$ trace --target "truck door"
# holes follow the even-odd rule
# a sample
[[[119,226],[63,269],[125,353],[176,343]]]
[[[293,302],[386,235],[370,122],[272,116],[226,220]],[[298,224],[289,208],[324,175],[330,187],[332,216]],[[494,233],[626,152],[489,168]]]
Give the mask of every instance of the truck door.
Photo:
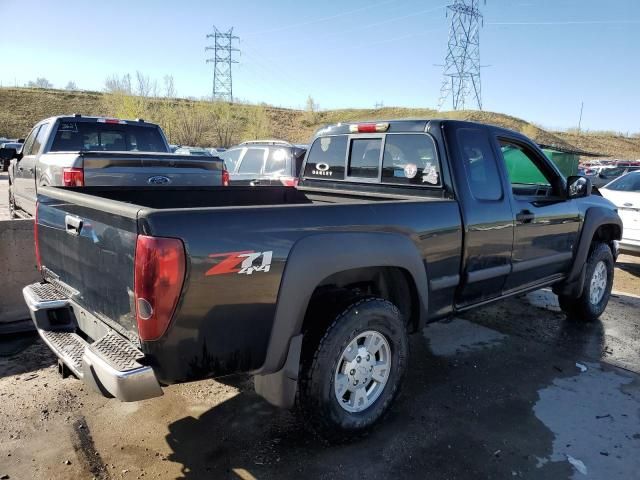
[[[505,293],[535,285],[566,273],[570,266],[580,227],[580,214],[575,201],[566,199],[563,179],[544,154],[521,139],[500,134],[496,139],[500,152],[502,166],[505,170],[511,191],[507,193],[512,197],[515,227],[512,260],[512,270],[505,285]]]
[[[464,226],[463,257],[461,271],[461,285],[457,293],[456,306],[462,307],[500,296],[506,279],[510,272],[514,224],[509,198],[503,187],[504,181],[502,170],[498,168],[497,155],[488,129],[484,126],[471,124],[465,125],[445,124],[445,133],[452,157],[451,167],[454,171],[456,182],[456,191],[459,201]]]
[[[25,140],[22,150],[22,158],[16,162],[14,176],[14,187],[13,192],[17,206],[28,213],[33,214],[35,207],[35,152],[38,151],[34,148],[39,131],[43,128],[41,124],[34,127]]]

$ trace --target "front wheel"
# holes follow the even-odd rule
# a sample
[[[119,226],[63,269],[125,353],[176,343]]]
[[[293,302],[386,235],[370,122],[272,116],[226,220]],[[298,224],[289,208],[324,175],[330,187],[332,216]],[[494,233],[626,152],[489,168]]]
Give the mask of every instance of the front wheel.
[[[565,296],[559,296],[559,305],[569,318],[582,321],[596,321],[604,311],[608,303],[613,283],[614,269],[614,260],[610,247],[603,243],[598,243],[593,246],[586,263],[585,281],[581,296],[577,298]]]
[[[335,442],[347,440],[365,433],[385,415],[399,391],[405,371],[408,355],[408,339],[404,319],[398,309],[387,300],[376,298],[368,298],[354,302],[336,317],[319,341],[306,346],[303,356],[298,392],[298,406],[306,426],[327,440]]]

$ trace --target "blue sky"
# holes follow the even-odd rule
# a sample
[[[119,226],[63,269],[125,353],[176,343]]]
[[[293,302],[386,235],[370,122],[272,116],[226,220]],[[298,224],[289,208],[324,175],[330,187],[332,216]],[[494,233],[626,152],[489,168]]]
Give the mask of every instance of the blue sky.
[[[205,63],[206,36],[214,23],[221,31],[232,27],[240,39],[240,64],[234,66],[234,95],[243,100],[302,108],[309,93],[322,108],[371,107],[382,100],[385,106],[436,107],[439,94],[443,63],[449,26],[444,7],[450,0],[329,0],[312,2],[297,0],[248,1],[234,0],[134,0],[86,1],[0,0],[0,18],[4,20],[0,44],[0,55],[4,59],[0,80],[3,86],[21,85],[42,75],[61,88],[72,79],[81,89],[102,90],[106,76],[138,71],[162,81],[163,75],[173,75],[179,96],[203,97],[211,94],[211,65]],[[640,0],[489,0],[482,7],[484,22],[481,39],[482,76],[484,109],[506,113],[553,128],[566,128],[576,126],[581,104],[584,100],[583,128],[625,131],[640,132]]]

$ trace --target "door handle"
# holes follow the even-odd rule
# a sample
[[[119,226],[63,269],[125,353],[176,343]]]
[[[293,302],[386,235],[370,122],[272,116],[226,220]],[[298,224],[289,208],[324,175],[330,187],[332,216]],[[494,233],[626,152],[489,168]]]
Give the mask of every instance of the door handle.
[[[516,221],[517,221],[524,224],[531,223],[535,218],[535,214],[528,210],[524,210],[522,211],[516,215]]]
[[[83,222],[81,218],[74,216],[70,215],[66,215],[65,220],[66,232],[71,235],[78,236],[82,228]]]
[[[24,168],[19,166],[18,169],[18,171],[23,171],[24,169]]]
[[[34,169],[33,168],[29,168],[28,171],[29,173],[33,173],[34,171]]]

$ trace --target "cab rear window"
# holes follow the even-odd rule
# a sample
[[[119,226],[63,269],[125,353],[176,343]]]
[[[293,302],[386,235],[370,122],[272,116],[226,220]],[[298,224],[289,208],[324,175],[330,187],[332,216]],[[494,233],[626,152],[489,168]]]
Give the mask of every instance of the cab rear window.
[[[52,146],[50,151],[130,151],[153,152],[166,152],[166,146],[157,127],[132,125],[128,124],[111,124],[92,122],[61,121],[56,132]]]
[[[352,136],[344,135],[321,137],[315,140],[310,149],[304,173],[304,177],[331,180],[340,180],[357,181],[361,179],[374,180],[380,178],[381,183],[390,184],[420,186],[441,186],[441,176],[433,139],[428,134],[396,133],[376,136]]]
[[[315,178],[322,178],[330,180],[343,180],[345,177],[345,165],[348,137],[343,135],[335,136],[320,137],[315,140],[310,149],[304,173],[304,177]]]

